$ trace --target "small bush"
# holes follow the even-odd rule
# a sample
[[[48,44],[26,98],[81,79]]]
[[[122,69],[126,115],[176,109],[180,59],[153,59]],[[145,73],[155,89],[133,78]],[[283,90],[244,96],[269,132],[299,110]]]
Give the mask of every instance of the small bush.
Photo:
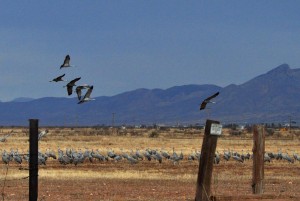
[[[140,134],[140,133],[136,131],[134,131],[130,132],[130,135],[133,136],[139,136]]]
[[[271,128],[267,128],[265,129],[266,133],[267,136],[271,136],[275,133],[275,129]]]
[[[122,136],[126,136],[127,135],[127,131],[125,130],[119,130],[117,133],[117,135]]]
[[[242,134],[242,131],[236,130],[231,130],[230,132],[230,136],[231,135],[237,136]]]
[[[253,133],[253,126],[245,126],[245,129],[247,133]]]
[[[284,136],[283,135],[279,130],[279,132],[275,132],[274,136],[279,137],[279,138]]]
[[[156,131],[152,131],[149,135],[150,138],[157,138],[159,135],[160,134]]]

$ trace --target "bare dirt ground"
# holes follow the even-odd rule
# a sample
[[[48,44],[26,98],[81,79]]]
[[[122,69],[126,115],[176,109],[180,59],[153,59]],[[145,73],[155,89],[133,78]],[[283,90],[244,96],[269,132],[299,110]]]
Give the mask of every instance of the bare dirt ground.
[[[71,129],[63,128],[48,128],[50,132],[40,143],[40,150],[44,153],[48,147],[57,152],[57,148],[90,149],[98,149],[104,154],[109,148],[118,153],[122,150],[128,153],[132,150],[150,148],[159,150],[163,149],[172,153],[173,148],[178,153],[183,152],[185,159],[174,165],[172,161],[164,160],[161,164],[156,161],[141,161],[136,164],[130,164],[125,160],[118,162],[111,161],[103,162],[95,161],[91,163],[87,161],[76,166],[72,164],[62,166],[57,160],[49,159],[46,166],[39,166],[39,187],[38,192],[39,200],[61,201],[85,200],[89,201],[106,200],[138,200],[169,201],[194,200],[196,189],[196,183],[199,161],[188,161],[187,157],[190,153],[201,149],[203,130],[172,130],[160,132],[157,138],[149,138],[148,134],[152,132],[148,130],[122,131],[109,135],[90,128]],[[234,160],[226,161],[222,159],[220,163],[214,166],[212,185],[212,194],[218,200],[277,200],[281,201],[292,200],[300,200],[300,162],[291,163],[275,160],[270,163],[265,163],[265,182],[264,195],[252,196],[251,182],[252,176],[252,159],[240,164]],[[0,161],[0,189],[1,193],[0,200],[28,200],[28,171],[19,169],[27,168],[28,164],[24,161],[21,165],[11,162],[8,167]],[[225,133],[218,141],[217,151],[222,154],[224,150],[232,149],[240,153],[251,151],[252,147],[251,133],[236,137],[231,137]],[[281,136],[266,138],[266,151],[277,151],[281,149],[283,153],[287,152],[290,156],[295,152],[300,153],[300,143],[298,135],[291,138],[283,133]],[[26,153],[29,148],[27,130],[13,128],[15,134],[1,144],[0,151],[13,149],[17,149],[21,153]],[[9,128],[0,130],[5,134],[13,129]]]

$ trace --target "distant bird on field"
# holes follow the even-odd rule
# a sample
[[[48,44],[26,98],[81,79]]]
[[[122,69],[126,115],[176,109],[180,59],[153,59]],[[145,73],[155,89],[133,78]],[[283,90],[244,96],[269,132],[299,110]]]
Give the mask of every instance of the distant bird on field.
[[[55,82],[64,81],[68,81],[66,80],[61,79],[66,75],[64,74],[62,75],[57,77],[50,81],[48,82]]]
[[[86,85],[80,85],[82,86],[77,86],[76,88],[76,92],[78,97],[79,102],[81,99],[81,93],[82,89],[88,89],[92,86]]]
[[[2,160],[5,164],[9,164],[10,161],[12,161],[12,154],[7,153],[4,149],[4,152],[2,154]]]
[[[79,78],[76,78],[72,80],[65,86],[63,87],[67,87],[68,96],[69,95],[71,95],[73,90],[73,86],[76,86],[75,83],[76,82],[81,79],[81,77],[77,77]]]
[[[38,136],[38,140],[41,140],[44,136],[48,134],[48,130],[44,130],[40,132]]]
[[[60,67],[60,69],[68,67],[72,67],[74,66],[70,65],[70,57],[71,56],[67,55],[66,56],[63,63]]]
[[[201,103],[200,110],[206,109],[205,108],[208,103],[214,103],[216,102],[212,102],[211,99],[212,99],[219,95],[219,92],[216,93],[211,96],[207,98]]]
[[[83,104],[81,103],[87,102],[92,100],[96,100],[92,98],[90,98],[90,94],[91,95],[93,88],[93,86],[90,86],[90,87],[87,91],[85,95],[78,103],[79,104]]]
[[[0,142],[6,142],[6,140],[12,133],[13,132],[6,134],[6,135],[1,138],[0,137]]]
[[[237,155],[233,155],[232,158],[237,161],[243,163],[244,161],[242,158]]]

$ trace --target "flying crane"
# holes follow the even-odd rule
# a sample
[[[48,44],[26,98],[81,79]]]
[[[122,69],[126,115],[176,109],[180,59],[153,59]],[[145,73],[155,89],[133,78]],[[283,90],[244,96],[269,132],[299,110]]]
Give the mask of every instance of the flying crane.
[[[201,103],[200,110],[201,110],[205,109],[207,104],[210,103],[216,103],[210,100],[212,99],[219,95],[219,92],[218,92],[216,93],[211,96],[207,98]]]

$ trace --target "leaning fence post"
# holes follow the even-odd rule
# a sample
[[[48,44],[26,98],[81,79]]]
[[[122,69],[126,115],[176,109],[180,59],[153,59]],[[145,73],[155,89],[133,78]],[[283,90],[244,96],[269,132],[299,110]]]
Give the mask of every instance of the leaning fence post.
[[[252,184],[252,188],[253,194],[261,194],[263,193],[264,183],[264,164],[265,144],[265,133],[264,126],[254,126],[253,133],[253,165]]]
[[[37,201],[38,195],[38,119],[30,119],[30,128],[29,132],[30,136],[29,142],[30,140],[30,145],[29,152],[30,150],[29,165],[29,201]]]
[[[222,127],[218,121],[211,120],[207,120],[206,123],[205,127],[205,131],[202,145],[200,161],[197,181],[196,194],[195,201],[206,201],[210,200],[210,196],[211,192],[210,191],[212,174],[213,170],[213,165],[217,143],[217,139],[220,134],[221,136]]]

